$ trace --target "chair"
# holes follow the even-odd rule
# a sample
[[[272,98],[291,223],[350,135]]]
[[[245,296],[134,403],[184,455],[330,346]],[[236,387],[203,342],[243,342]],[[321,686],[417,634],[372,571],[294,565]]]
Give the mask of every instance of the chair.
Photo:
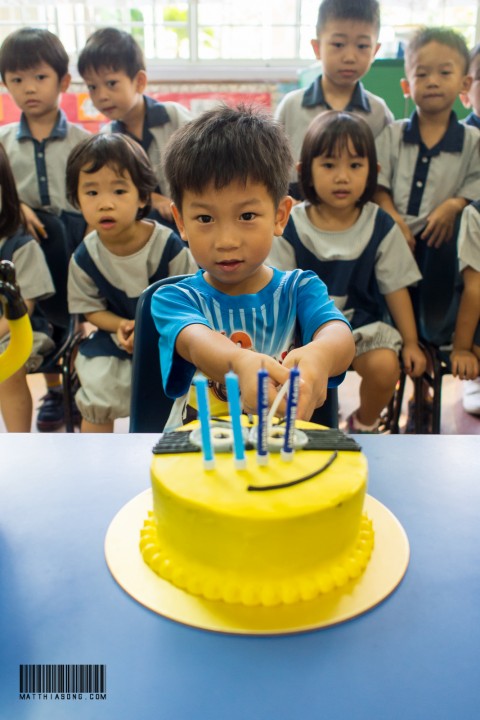
[[[41,243],[55,288],[55,293],[52,297],[36,302],[38,306],[52,326],[55,348],[50,354],[46,355],[41,366],[32,372],[46,374],[60,374],[62,381],[66,432],[74,432],[73,404],[75,388],[78,382],[73,362],[79,344],[83,336],[79,326],[79,316],[69,314],[67,294],[68,267],[70,258],[66,233],[60,220],[51,214],[39,211],[37,214],[43,222],[48,236],[42,239]]]
[[[189,276],[181,275],[164,278],[154,283],[144,290],[137,303],[135,327],[135,338],[132,371],[131,404],[129,432],[135,433],[162,432],[169,416],[173,401],[165,395],[161,377],[158,342],[159,337],[150,310],[152,294],[163,285],[175,283]],[[338,427],[338,397],[336,389],[330,389],[325,405],[315,411],[311,421],[331,427]]]

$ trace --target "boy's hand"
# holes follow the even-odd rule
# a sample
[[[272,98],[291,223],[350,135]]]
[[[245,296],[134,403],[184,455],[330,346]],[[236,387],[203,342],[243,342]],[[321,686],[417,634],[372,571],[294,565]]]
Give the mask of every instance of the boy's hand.
[[[427,362],[425,355],[417,343],[406,343],[402,349],[402,360],[405,373],[411,377],[420,377],[424,372],[426,368]]]
[[[152,193],[151,198],[152,207],[164,218],[169,221],[173,221],[173,214],[171,208],[171,199],[162,195],[158,193]]]
[[[478,359],[472,352],[465,350],[458,350],[454,349],[450,356],[452,371],[453,376],[462,379],[466,379],[470,380],[478,377],[480,371],[480,367]]]
[[[289,378],[289,371],[278,362],[269,356],[249,350],[242,350],[235,360],[234,366],[234,370],[238,375],[241,394],[241,399],[242,407],[245,412],[257,414],[258,408],[258,372],[262,367],[269,373],[268,406],[271,407],[281,387]],[[279,405],[277,412],[279,416],[285,415],[286,405],[286,399],[283,399]]]
[[[39,243],[42,239],[48,237],[44,226],[34,211],[29,206],[24,203],[20,203],[21,210],[24,220],[25,227],[29,234],[31,234]]]
[[[133,353],[134,333],[135,320],[129,320],[123,319],[120,323],[116,333],[117,338],[120,345],[126,351],[131,354]]]
[[[297,419],[309,420],[317,407],[321,407],[325,402],[327,395],[327,389],[329,374],[323,362],[322,353],[319,348],[315,348],[315,343],[311,343],[307,346],[297,348],[288,353],[283,362],[283,367],[289,369],[297,365],[300,371],[300,385],[297,415]]]
[[[427,218],[427,224],[420,236],[422,240],[427,240],[427,246],[437,248],[441,246],[444,242],[448,242],[452,239],[456,217],[459,211],[457,207],[448,200],[447,200],[430,213]]]

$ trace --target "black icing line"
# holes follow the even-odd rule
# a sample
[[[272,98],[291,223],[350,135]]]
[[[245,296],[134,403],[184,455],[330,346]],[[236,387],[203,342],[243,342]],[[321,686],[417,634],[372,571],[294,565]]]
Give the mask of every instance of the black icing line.
[[[276,490],[290,487],[312,479],[323,472],[331,466],[338,456],[338,452],[334,451],[330,457],[322,467],[311,473],[300,478],[284,483],[271,485],[259,486],[251,485],[247,486],[247,491],[263,491]]]

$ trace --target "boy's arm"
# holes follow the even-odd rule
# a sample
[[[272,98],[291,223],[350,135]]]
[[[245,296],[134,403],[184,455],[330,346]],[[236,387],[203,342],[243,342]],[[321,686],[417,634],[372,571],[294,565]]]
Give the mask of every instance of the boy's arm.
[[[29,234],[33,236],[38,241],[47,236],[45,228],[43,224],[39,219],[34,210],[24,203],[20,203],[21,210],[24,220],[25,228]]]
[[[340,320],[335,320],[326,323],[318,328],[311,342],[288,353],[283,362],[283,368],[290,368],[298,364],[301,378],[297,417],[306,420],[310,419],[315,408],[322,406],[326,400],[328,379],[343,374],[349,367],[355,355],[355,346],[352,333],[347,323]]]
[[[153,208],[164,218],[170,221],[173,221],[173,215],[171,207],[172,200],[165,196],[155,192],[151,194],[151,203]]]
[[[404,220],[398,211],[394,203],[391,193],[385,188],[381,186],[377,186],[373,199],[375,203],[376,203],[392,217],[399,227],[404,235],[411,250],[413,251],[415,247],[415,238],[406,222]]]
[[[405,287],[398,290],[387,294],[384,297],[395,324],[403,339],[402,356],[403,364],[405,372],[412,377],[420,377],[426,369],[426,358],[423,352],[418,345],[418,338],[413,309],[409,293]]]
[[[475,379],[479,373],[479,362],[472,351],[474,334],[480,318],[480,273],[468,266],[463,272],[464,287],[457,316],[455,329],[453,350],[451,356],[452,374],[463,379]]]
[[[214,381],[223,383],[225,374],[231,369],[238,375],[243,409],[247,412],[257,412],[257,373],[262,367],[269,373],[270,381],[268,402],[269,406],[273,403],[279,387],[290,378],[288,370],[270,356],[239,347],[228,338],[220,333],[202,324],[191,324],[182,329],[176,339],[175,350],[180,356]],[[285,410],[285,401],[280,406],[280,411]]]
[[[452,240],[456,216],[470,203],[467,199],[459,197],[454,198],[450,198],[442,203],[429,214],[427,220],[427,224],[420,235],[421,239],[427,241],[427,246],[437,248],[445,242]]]

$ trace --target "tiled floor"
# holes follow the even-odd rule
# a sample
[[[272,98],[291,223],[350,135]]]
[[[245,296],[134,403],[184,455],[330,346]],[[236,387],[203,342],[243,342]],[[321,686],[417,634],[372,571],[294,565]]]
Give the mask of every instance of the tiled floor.
[[[469,415],[463,411],[462,402],[462,391],[461,382],[447,375],[443,378],[442,389],[442,434],[480,434],[480,417]],[[358,395],[358,376],[350,371],[339,390],[339,396],[341,420],[348,416],[357,407]],[[34,407],[38,406],[39,400],[45,391],[45,386],[43,376],[35,374],[29,376],[29,382],[34,400]],[[129,424],[128,418],[115,421],[115,432],[122,433],[127,433]],[[406,387],[404,407],[411,393],[411,383]],[[5,427],[0,415],[0,432],[6,432]],[[401,415],[401,428],[405,422],[405,414]],[[36,433],[35,422],[33,418],[32,425],[32,431]]]

